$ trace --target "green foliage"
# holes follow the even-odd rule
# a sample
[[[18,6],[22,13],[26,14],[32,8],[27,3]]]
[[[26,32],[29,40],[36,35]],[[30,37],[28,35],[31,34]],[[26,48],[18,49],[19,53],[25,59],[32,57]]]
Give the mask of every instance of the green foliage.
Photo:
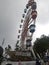
[[[3,60],[3,56],[0,56],[0,65],[1,65],[1,64]]]
[[[33,50],[34,48],[35,53],[37,53],[41,56],[43,57],[45,53],[47,50],[48,48],[49,50],[49,36],[42,35],[39,39],[38,37],[34,43]]]

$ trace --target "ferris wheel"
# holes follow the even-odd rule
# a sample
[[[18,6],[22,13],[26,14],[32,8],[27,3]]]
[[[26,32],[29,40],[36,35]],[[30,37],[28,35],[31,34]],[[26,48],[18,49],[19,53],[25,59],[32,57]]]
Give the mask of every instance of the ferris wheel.
[[[29,0],[27,4],[26,5],[25,10],[24,8],[24,13],[23,13],[20,26],[20,30],[17,32],[19,33],[18,37],[17,44],[21,44],[20,45],[23,49],[26,42],[26,47],[27,47],[31,46],[32,36],[35,31],[35,26],[36,28],[35,22],[36,24],[37,11],[36,12],[37,5],[35,1],[33,0]],[[22,30],[21,31],[21,29],[22,29]]]

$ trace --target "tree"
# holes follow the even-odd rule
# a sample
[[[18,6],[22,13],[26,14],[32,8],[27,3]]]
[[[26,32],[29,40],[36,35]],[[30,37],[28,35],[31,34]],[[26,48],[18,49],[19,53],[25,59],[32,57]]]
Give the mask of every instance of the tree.
[[[3,49],[0,45],[0,65],[1,65],[1,64],[3,60]]]
[[[49,50],[49,36],[42,35],[39,39],[38,37],[34,43],[33,50],[34,48],[35,53],[37,53],[43,58],[44,55],[47,50],[48,48]]]

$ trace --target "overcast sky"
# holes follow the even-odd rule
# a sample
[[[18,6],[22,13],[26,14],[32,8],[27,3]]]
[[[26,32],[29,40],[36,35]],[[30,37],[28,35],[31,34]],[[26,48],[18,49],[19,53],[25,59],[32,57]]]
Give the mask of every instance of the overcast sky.
[[[4,47],[6,44],[6,47],[8,43],[9,44],[13,46],[14,46],[17,40],[17,36],[19,28],[20,23],[24,9],[25,9],[25,6],[28,0],[0,0],[0,46],[4,37],[5,38],[5,42]],[[37,3],[37,9],[38,15],[36,21],[36,30],[34,34],[33,39],[34,41],[38,36],[39,38],[42,34],[49,35],[49,0],[35,0]]]

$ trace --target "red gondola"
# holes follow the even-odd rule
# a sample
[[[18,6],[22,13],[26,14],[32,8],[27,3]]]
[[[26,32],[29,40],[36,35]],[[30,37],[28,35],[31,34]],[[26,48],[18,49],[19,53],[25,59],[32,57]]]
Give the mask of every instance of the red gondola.
[[[28,3],[29,6],[31,6],[34,1],[35,0],[29,0]]]
[[[31,16],[32,14],[32,19],[36,19],[37,15],[37,11],[32,11]]]

